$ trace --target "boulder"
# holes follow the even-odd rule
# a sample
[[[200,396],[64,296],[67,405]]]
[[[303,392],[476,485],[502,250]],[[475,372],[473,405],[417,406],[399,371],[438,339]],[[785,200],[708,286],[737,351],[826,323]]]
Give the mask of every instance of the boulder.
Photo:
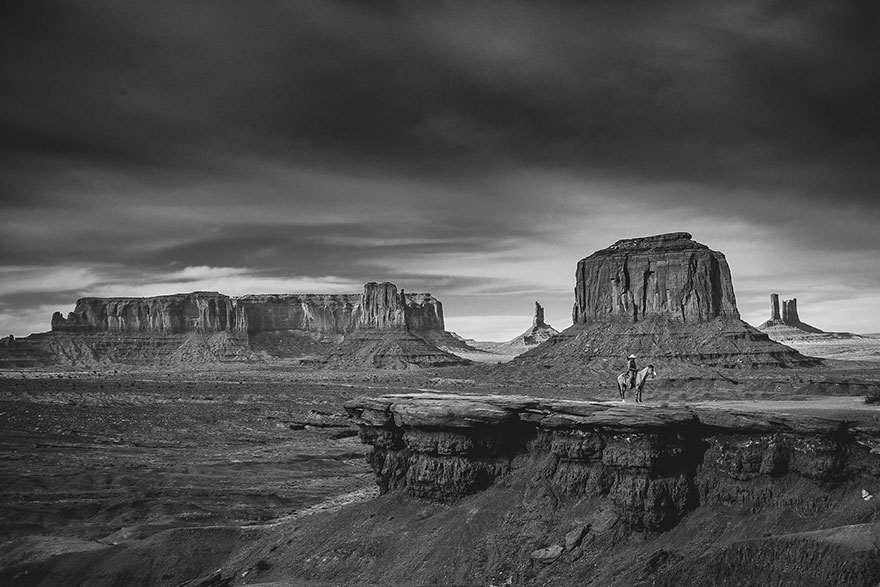
[[[556,544],[551,546],[533,551],[531,554],[532,559],[543,564],[550,564],[556,561],[561,556],[564,551],[563,546]]]

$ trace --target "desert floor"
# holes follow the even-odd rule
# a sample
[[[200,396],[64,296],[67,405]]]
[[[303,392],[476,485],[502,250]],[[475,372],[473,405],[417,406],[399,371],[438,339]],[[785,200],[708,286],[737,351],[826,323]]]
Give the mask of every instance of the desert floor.
[[[591,392],[580,385],[549,384],[533,387],[452,377],[448,371],[358,372],[297,371],[265,367],[250,369],[229,367],[168,372],[157,369],[132,369],[109,372],[11,371],[0,374],[0,534],[7,545],[26,535],[67,536],[107,542],[146,536],[170,527],[254,523],[331,508],[352,500],[366,499],[375,493],[371,472],[365,461],[367,450],[346,418],[343,403],[356,396],[420,390],[485,393],[529,393],[542,396],[615,401],[609,385]],[[857,420],[880,420],[880,408],[868,405],[846,384],[796,389],[788,384],[775,384],[755,374],[753,387],[746,378],[728,390],[700,392],[698,381],[685,388],[666,389],[662,380],[650,383],[644,409],[656,405],[730,402],[731,408],[800,412]],[[862,364],[838,362],[830,378],[842,381],[852,378],[880,380],[880,373]]]

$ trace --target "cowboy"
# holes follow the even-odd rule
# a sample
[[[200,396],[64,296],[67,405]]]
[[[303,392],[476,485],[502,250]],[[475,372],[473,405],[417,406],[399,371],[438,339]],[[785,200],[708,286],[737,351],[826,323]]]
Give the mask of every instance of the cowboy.
[[[635,358],[636,360],[635,354],[630,354],[627,360],[627,367],[629,375],[629,389],[634,389],[636,385],[637,369]]]

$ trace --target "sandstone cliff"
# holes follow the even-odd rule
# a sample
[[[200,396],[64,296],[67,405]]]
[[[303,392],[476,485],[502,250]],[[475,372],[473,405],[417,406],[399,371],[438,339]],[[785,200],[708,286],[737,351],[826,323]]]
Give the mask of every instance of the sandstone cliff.
[[[724,255],[692,240],[691,234],[680,232],[647,237],[621,240],[606,249],[599,251],[580,261],[577,265],[573,322],[579,324],[600,321],[621,320],[633,322],[653,316],[662,316],[685,322],[705,322],[718,317],[739,318],[729,268]]]
[[[794,475],[818,483],[839,483],[865,472],[865,463],[871,463],[871,484],[880,480],[880,429],[850,428],[845,421],[809,416],[753,413],[708,407],[665,408],[502,395],[465,395],[421,393],[358,398],[346,403],[346,410],[359,426],[362,441],[375,447],[370,457],[381,492],[400,488],[414,496],[453,502],[489,486],[511,471],[519,454],[529,453],[533,458],[545,454],[553,460],[550,482],[557,493],[574,496],[602,497],[630,529],[665,530],[675,525],[685,513],[703,503],[718,504],[734,499],[752,507],[767,496],[750,495],[749,481]],[[721,476],[727,480],[723,485],[716,482]]]
[[[361,296],[357,294],[267,294],[263,295],[246,295],[233,300],[242,317],[237,327],[251,334],[266,332],[293,330],[319,333],[327,335],[344,334],[353,330],[357,327],[360,310]]]
[[[231,297],[215,292],[197,292],[145,298],[83,298],[78,300],[74,310],[65,318],[59,311],[52,316],[52,330],[58,332],[83,333],[105,332],[114,333],[170,333],[207,332],[254,333],[285,330],[297,330],[333,335],[342,335],[358,329],[402,330],[444,330],[442,304],[428,293],[404,294],[393,283],[365,283],[363,294],[271,294]]]
[[[406,294],[391,283],[369,282],[361,294],[268,294],[231,297],[215,292],[198,292],[146,298],[81,298],[67,318],[56,312],[52,318],[52,332],[16,340],[0,347],[0,366],[28,366],[56,362],[79,364],[123,362],[149,363],[157,361],[254,360],[293,359],[314,364],[360,361],[378,367],[391,367],[463,364],[467,362],[438,349],[433,341],[450,338],[444,329],[442,303],[428,293]]]
[[[77,301],[74,311],[65,319],[59,311],[54,314],[51,321],[52,330],[57,332],[162,333],[211,332],[234,331],[236,327],[236,308],[232,299],[216,292],[194,292],[187,294],[181,294],[144,298],[82,298]]]
[[[880,486],[880,428],[813,416],[735,411],[705,407],[651,408],[515,396],[475,396],[440,394],[400,394],[349,401],[345,407],[359,427],[361,440],[373,447],[369,458],[380,490],[390,498],[369,508],[371,520],[353,515],[314,536],[325,546],[311,556],[330,561],[309,572],[307,565],[291,564],[286,567],[314,578],[370,582],[382,568],[386,584],[403,581],[404,570],[419,567],[426,583],[487,584],[720,585],[874,585],[880,578],[880,506],[861,491]],[[349,523],[397,555],[348,558],[342,545],[328,536],[344,534]],[[423,500],[446,503],[442,510],[425,505]],[[411,509],[403,496],[418,498]],[[449,569],[447,557],[455,557],[455,570]]]
[[[571,377],[580,377],[585,367],[623,370],[625,356],[636,353],[641,367],[653,362],[667,369],[677,364],[729,367],[776,367],[817,365],[819,361],[802,356],[796,351],[775,342],[739,318],[729,266],[722,254],[692,240],[688,233],[673,233],[649,237],[622,240],[581,260],[577,266],[573,326],[515,360],[510,366],[533,369],[535,365],[550,366]]]

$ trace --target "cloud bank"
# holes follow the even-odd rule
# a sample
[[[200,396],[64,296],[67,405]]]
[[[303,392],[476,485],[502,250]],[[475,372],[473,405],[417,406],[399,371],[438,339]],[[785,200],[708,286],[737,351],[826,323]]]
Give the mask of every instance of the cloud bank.
[[[24,319],[49,306],[62,310],[82,295],[145,295],[204,288],[231,294],[266,291],[357,291],[365,280],[392,280],[409,291],[429,290],[443,300],[448,318],[467,317],[468,338],[497,337],[502,317],[521,315],[524,330],[537,299],[556,328],[569,325],[575,262],[618,239],[681,230],[728,256],[742,316],[754,324],[766,319],[769,292],[797,298],[804,320],[827,330],[878,331],[880,139],[879,8],[865,2],[783,1],[638,3],[634,2],[231,2],[29,2],[12,0],[0,25],[0,328],[21,335],[47,329],[49,317]]]

